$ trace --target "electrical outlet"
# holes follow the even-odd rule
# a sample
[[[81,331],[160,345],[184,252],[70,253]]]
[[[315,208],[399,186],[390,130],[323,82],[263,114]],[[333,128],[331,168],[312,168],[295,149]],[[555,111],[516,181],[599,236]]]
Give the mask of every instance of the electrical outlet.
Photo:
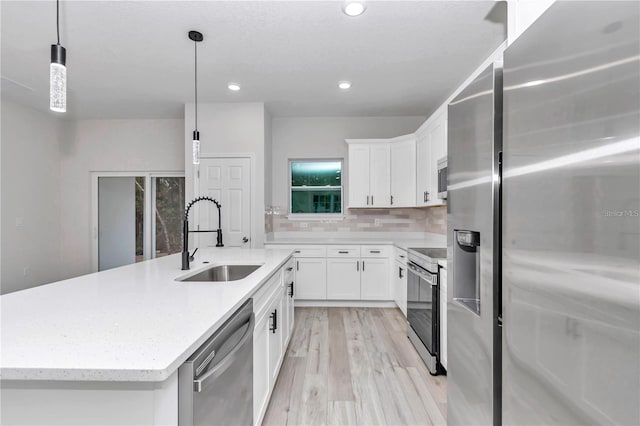
[[[305,222],[301,222],[300,224],[300,228],[308,228],[308,223]]]
[[[381,220],[377,218],[374,220],[374,224],[376,227],[380,227],[381,225]]]

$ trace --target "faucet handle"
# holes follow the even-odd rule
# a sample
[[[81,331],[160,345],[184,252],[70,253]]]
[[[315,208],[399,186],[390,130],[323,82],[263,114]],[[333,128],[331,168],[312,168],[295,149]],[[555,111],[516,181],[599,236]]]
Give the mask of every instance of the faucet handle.
[[[189,255],[189,260],[192,261],[194,260],[195,253],[198,251],[198,248],[194,248],[196,249]]]

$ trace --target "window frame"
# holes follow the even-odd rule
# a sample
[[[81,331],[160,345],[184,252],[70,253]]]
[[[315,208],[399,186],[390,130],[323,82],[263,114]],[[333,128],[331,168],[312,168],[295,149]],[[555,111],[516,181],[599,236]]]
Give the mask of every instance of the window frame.
[[[344,201],[344,158],[337,157],[339,158],[288,158],[288,197],[289,201],[288,212],[288,219],[293,220],[342,220],[344,217],[344,210],[345,206]],[[296,213],[292,212],[292,195],[293,191],[292,178],[292,164],[295,162],[314,162],[318,163],[323,162],[339,162],[340,164],[341,186],[326,186],[310,187],[313,188],[322,188],[335,189],[340,188],[340,205],[341,203],[340,213]]]

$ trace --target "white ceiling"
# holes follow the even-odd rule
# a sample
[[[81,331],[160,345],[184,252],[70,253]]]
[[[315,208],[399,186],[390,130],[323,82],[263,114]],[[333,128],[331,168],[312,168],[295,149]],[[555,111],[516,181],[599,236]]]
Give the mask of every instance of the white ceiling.
[[[490,1],[369,1],[367,11],[360,17],[352,18],[342,14],[342,1],[61,1],[61,44],[67,48],[68,84],[68,118],[158,118],[183,117],[183,104],[193,102],[193,43],[187,37],[188,30],[196,29],[204,33],[205,40],[198,46],[200,102],[264,102],[274,116],[378,116],[429,115],[506,37],[506,5]],[[44,110],[48,109],[49,44],[55,44],[55,1],[1,1],[1,52],[2,96]],[[354,86],[347,92],[340,91],[336,84],[341,80],[351,80]],[[226,87],[230,81],[241,83],[242,90],[233,94]]]

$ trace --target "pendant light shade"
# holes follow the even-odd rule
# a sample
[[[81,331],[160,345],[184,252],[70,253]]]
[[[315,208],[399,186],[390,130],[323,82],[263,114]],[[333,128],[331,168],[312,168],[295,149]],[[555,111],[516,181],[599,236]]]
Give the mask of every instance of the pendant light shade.
[[[50,110],[57,112],[66,112],[66,98],[67,80],[66,57],[66,49],[60,45],[59,26],[59,0],[56,0],[56,17],[57,39],[57,44],[51,45],[50,80]]]
[[[200,164],[200,137],[197,124],[198,116],[198,102],[197,79],[197,43],[203,41],[203,36],[200,32],[191,30],[193,31],[189,31],[188,36],[190,40],[194,41],[194,61],[195,69],[194,76],[195,110],[195,128],[193,132],[192,146],[193,164],[196,165]]]

